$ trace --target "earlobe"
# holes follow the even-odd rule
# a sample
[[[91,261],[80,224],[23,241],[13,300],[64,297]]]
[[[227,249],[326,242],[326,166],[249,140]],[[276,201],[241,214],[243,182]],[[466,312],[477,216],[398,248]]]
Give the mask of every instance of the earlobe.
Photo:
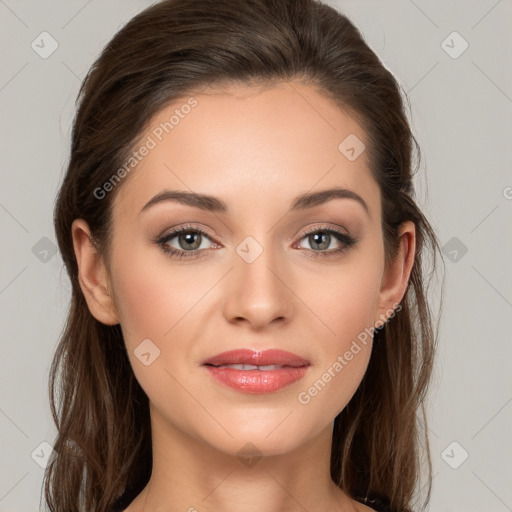
[[[416,239],[415,224],[411,221],[406,221],[399,226],[398,234],[399,240],[399,250],[396,258],[385,271],[382,278],[379,299],[378,317],[375,322],[377,326],[382,325],[389,318],[400,302],[405,294],[414,262],[415,258]]]
[[[109,284],[108,274],[103,259],[92,242],[91,237],[90,230],[86,222],[82,219],[76,219],[72,225],[72,236],[76,260],[78,267],[78,277],[81,288],[91,313],[97,320],[106,325],[115,325],[119,323],[111,288]]]

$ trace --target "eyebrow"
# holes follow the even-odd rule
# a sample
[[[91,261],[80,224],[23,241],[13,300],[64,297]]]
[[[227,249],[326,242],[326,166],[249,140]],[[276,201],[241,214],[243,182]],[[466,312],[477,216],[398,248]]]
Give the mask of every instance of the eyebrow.
[[[167,189],[160,192],[146,203],[139,214],[151,207],[159,203],[166,201],[171,201],[208,211],[224,213],[228,213],[228,205],[222,200],[216,197],[208,195],[191,192],[168,190]],[[302,210],[314,207],[325,203],[334,199],[353,199],[359,203],[369,216],[369,209],[367,204],[361,196],[351,190],[343,188],[332,188],[310,193],[305,193],[295,198],[291,206],[291,210]]]

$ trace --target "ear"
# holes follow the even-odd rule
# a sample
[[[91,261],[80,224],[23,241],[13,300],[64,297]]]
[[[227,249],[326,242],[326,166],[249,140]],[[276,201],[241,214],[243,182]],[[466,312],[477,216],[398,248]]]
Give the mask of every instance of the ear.
[[[379,304],[378,311],[379,316],[376,320],[375,327],[380,327],[390,317],[405,294],[414,262],[415,257],[416,235],[415,224],[411,221],[406,221],[400,225],[398,230],[399,244],[399,248],[395,260],[390,263],[388,268],[384,270],[384,273],[382,278],[378,304]]]
[[[103,259],[92,242],[90,230],[86,222],[82,219],[76,219],[72,225],[72,235],[75,254],[78,266],[78,277],[81,288],[87,302],[91,314],[100,322],[107,325],[115,325],[119,323],[117,312],[113,298],[107,270],[104,263]]]

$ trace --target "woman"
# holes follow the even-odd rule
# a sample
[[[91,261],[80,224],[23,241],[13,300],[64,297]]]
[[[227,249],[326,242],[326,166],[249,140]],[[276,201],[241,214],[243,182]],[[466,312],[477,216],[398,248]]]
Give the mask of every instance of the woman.
[[[428,252],[434,266],[439,248],[434,231],[414,201],[412,161],[416,143],[406,117],[399,86],[347,18],[328,6],[312,0],[163,0],[137,15],[110,41],[84,81],[72,134],[71,159],[55,205],[55,226],[59,247],[73,286],[69,316],[51,367],[50,400],[58,434],[45,480],[45,498],[51,511],[212,511],[251,510],[412,511],[420,474],[421,447],[426,448],[426,505],[432,479],[422,404],[431,372],[436,337],[427,297],[422,257]]]

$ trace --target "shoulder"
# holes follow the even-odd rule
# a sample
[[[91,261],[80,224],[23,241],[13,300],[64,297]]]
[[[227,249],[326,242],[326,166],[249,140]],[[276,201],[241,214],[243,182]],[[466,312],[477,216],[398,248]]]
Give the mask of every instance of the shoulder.
[[[355,507],[357,512],[377,512],[377,511],[377,509],[371,508],[368,506],[360,502],[355,502]],[[378,511],[378,512],[382,512],[380,511]]]

